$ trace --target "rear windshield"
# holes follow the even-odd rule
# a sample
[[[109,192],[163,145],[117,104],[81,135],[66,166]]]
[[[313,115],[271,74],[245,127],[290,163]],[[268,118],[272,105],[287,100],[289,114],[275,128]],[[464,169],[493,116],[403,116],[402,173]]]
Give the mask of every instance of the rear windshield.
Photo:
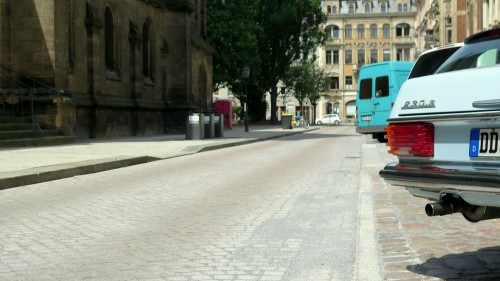
[[[389,77],[387,76],[376,77],[376,97],[385,97],[389,96]]]
[[[372,97],[372,80],[371,78],[369,79],[365,79],[361,80],[360,95],[360,99],[371,99]]]
[[[408,79],[410,79],[429,75],[434,74],[439,67],[453,54],[460,48],[460,46],[456,46],[429,52],[421,55],[417,60],[409,75]]]
[[[500,63],[500,39],[496,39],[494,40],[488,40],[470,44],[467,44],[453,54],[435,73],[441,73],[472,68],[485,67],[495,65]]]

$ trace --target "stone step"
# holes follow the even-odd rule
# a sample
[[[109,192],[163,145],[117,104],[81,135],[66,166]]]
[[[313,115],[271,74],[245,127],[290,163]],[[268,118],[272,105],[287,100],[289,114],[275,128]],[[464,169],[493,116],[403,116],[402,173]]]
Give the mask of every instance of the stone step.
[[[34,138],[18,139],[4,140],[0,140],[0,148],[12,148],[27,147],[48,146],[68,144],[75,142],[75,137],[71,136],[51,136],[53,137]]]
[[[31,130],[33,125],[30,123],[0,123],[0,131],[16,131]]]
[[[50,137],[55,136],[59,136],[60,134],[58,130],[45,130],[39,131],[37,130],[33,132],[32,130],[22,130],[16,131],[18,130],[14,131],[0,131],[0,140],[10,140],[21,139]]]
[[[31,117],[14,116],[6,115],[0,115],[0,124],[5,123],[31,123]]]

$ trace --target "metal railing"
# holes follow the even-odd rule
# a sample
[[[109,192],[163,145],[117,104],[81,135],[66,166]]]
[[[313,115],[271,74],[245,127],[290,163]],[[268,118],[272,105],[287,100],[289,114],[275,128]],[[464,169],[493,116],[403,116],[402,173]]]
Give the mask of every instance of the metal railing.
[[[21,116],[25,117],[24,107],[25,103],[24,96],[29,93],[29,100],[31,112],[32,135],[35,139],[37,131],[40,138],[42,135],[42,129],[36,119],[34,107],[34,98],[37,94],[37,91],[51,92],[55,92],[60,94],[64,93],[64,90],[50,86],[34,78],[22,74],[0,64],[0,92],[3,97],[1,98],[5,99],[5,94],[8,94],[12,98],[11,102],[13,103],[13,115],[15,115],[15,111],[14,104],[20,103],[21,107]],[[16,101],[17,96],[21,96],[20,101]],[[4,102],[9,103],[6,99]]]

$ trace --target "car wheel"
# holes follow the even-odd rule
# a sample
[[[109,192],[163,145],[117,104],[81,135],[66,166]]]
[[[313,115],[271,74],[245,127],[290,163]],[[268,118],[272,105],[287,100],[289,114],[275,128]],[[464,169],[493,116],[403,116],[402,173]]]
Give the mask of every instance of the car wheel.
[[[321,121],[317,121],[317,123],[315,124],[321,125],[323,123]]]
[[[339,123],[339,121],[337,120],[333,122],[335,123],[333,124],[338,125]]]

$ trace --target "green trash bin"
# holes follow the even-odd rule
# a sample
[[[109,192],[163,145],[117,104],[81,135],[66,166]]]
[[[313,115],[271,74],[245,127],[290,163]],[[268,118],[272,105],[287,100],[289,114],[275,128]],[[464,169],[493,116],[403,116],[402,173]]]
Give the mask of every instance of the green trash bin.
[[[292,129],[292,115],[288,114],[282,114],[281,119],[282,125],[282,129]]]

